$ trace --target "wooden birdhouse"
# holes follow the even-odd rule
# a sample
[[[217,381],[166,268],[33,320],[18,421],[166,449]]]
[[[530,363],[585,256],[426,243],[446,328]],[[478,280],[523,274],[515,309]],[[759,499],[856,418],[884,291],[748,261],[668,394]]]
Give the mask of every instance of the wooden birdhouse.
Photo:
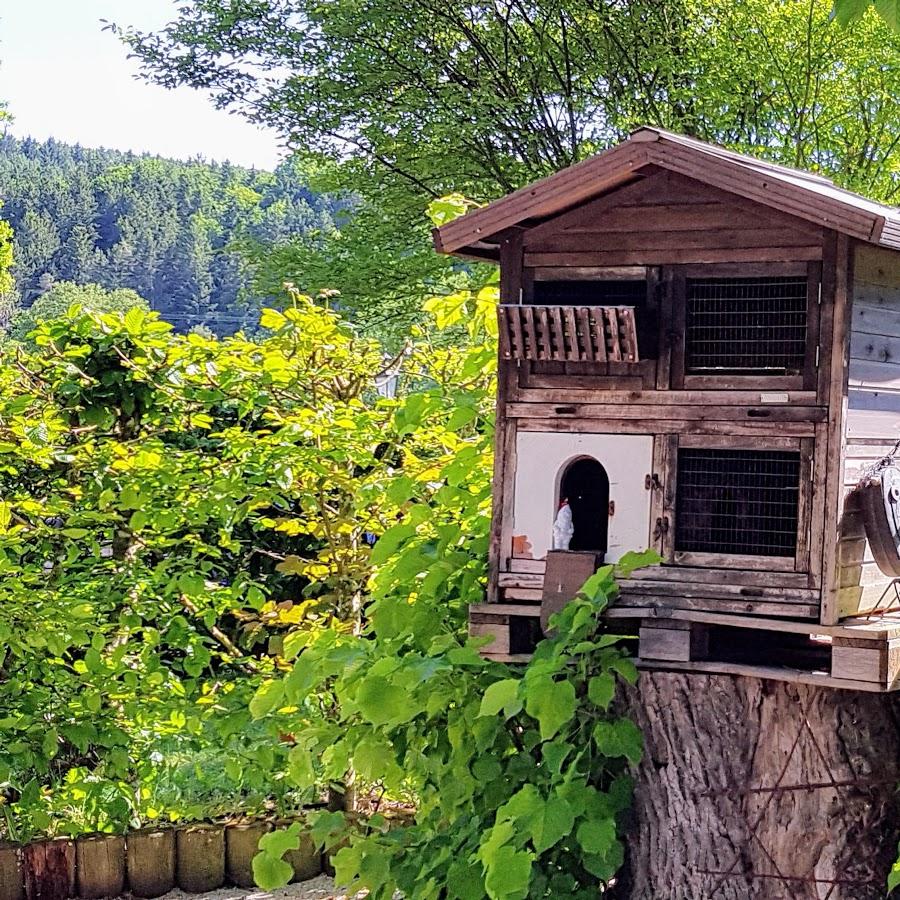
[[[639,633],[639,663],[643,666],[759,675],[872,690],[893,689],[900,665],[896,527],[891,531],[892,491],[900,501],[900,483],[883,486],[881,514],[870,502],[868,528],[860,478],[879,480],[873,467],[900,439],[900,212],[840,189],[822,177],[785,168],[656,129],[644,127],[618,146],[450,222],[434,233],[439,251],[501,265],[498,416],[489,597],[471,610],[471,632],[494,636],[484,653],[499,660],[525,660],[541,633],[541,615],[567,601],[599,563],[614,563],[627,551],[655,547],[664,561],[625,580],[608,614]]]

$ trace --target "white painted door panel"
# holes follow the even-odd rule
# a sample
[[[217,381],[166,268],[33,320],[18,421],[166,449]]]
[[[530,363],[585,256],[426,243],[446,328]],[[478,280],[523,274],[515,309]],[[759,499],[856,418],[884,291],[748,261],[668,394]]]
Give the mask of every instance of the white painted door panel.
[[[516,556],[529,556],[535,559],[544,558],[552,543],[552,526],[557,510],[558,488],[562,473],[570,462],[581,457],[591,457],[601,463],[609,476],[611,501],[616,509],[609,522],[607,562],[616,562],[625,552],[645,550],[649,544],[650,526],[650,491],[645,488],[645,477],[652,472],[653,437],[648,435],[584,434],[520,431],[517,436],[517,452],[514,503],[513,537]]]

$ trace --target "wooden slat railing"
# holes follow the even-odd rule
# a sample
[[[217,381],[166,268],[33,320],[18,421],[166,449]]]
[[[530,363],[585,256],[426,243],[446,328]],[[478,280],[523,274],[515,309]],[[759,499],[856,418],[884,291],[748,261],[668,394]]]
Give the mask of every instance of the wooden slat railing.
[[[534,306],[509,304],[498,307],[500,352],[503,359],[538,361],[639,362],[639,357],[633,307],[564,306]]]

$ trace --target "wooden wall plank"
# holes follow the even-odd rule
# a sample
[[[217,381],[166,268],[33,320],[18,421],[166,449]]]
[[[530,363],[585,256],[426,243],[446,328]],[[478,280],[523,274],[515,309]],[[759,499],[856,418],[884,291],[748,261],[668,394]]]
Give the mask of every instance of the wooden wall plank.
[[[824,624],[834,624],[839,616],[839,577],[837,569],[837,535],[843,501],[843,486],[844,421],[846,410],[850,316],[852,298],[851,265],[849,241],[846,235],[832,233],[826,241],[823,265],[823,303],[832,305],[831,344],[829,364],[828,391],[829,414],[828,421],[827,465],[825,475],[825,515],[822,569],[822,604],[820,621]]]
[[[800,246],[782,247],[773,246],[757,247],[738,247],[732,248],[717,246],[707,248],[627,250],[602,252],[557,252],[551,253],[525,252],[525,265],[529,267],[562,266],[656,265],[696,263],[763,262],[818,260],[822,258],[822,247],[818,243]]]

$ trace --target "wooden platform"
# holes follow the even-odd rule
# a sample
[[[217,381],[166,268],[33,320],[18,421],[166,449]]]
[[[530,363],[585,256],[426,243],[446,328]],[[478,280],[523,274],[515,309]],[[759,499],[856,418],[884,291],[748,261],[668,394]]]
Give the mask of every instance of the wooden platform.
[[[621,633],[638,637],[637,664],[639,668],[743,675],[792,682],[875,692],[900,691],[900,611],[846,619],[830,627],[816,623],[686,610],[611,607],[606,619],[622,626]],[[481,650],[486,658],[501,662],[526,663],[540,636],[538,603],[485,603],[470,607],[470,634],[474,637],[492,636],[493,640]]]

